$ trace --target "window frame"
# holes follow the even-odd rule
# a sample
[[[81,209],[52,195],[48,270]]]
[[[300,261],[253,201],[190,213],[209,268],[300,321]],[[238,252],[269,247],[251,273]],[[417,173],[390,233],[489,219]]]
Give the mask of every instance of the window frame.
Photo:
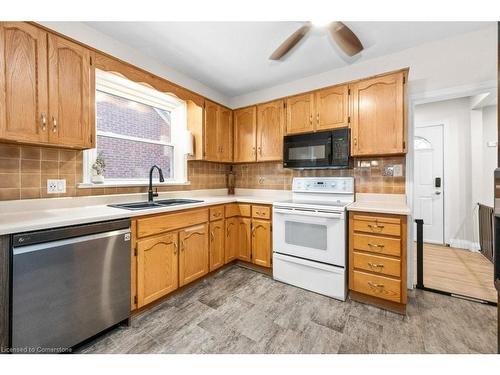
[[[172,177],[166,178],[164,183],[160,183],[156,173],[153,180],[156,185],[182,185],[189,184],[187,173],[187,163],[186,150],[188,146],[185,141],[188,137],[187,122],[187,109],[186,102],[170,94],[159,92],[148,85],[135,82],[117,74],[96,69],[96,98],[99,91],[149,106],[156,110],[158,109],[169,111],[171,115],[170,127],[171,131],[170,142],[165,142],[106,131],[98,131],[96,120],[96,136],[102,136],[152,144],[157,144],[173,148],[173,159],[171,165]],[[124,178],[106,178],[104,183],[95,183],[91,182],[92,174],[91,167],[97,156],[97,147],[83,152],[83,182],[78,185],[79,188],[87,188],[103,186],[144,186],[149,184],[149,178],[128,179]],[[156,112],[163,118],[161,111]]]

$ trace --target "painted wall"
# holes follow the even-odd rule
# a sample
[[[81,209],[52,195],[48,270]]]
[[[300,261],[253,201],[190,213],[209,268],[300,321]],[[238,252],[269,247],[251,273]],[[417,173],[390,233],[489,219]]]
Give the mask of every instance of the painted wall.
[[[498,145],[495,147],[488,146],[487,142],[496,142],[498,130],[497,111],[498,110],[497,105],[484,107],[482,110],[482,133],[483,137],[481,146],[483,165],[479,169],[483,172],[482,183],[482,190],[477,201],[490,206],[493,207],[494,203],[494,193],[493,174],[497,164]]]
[[[495,22],[491,27],[407,49],[396,53],[353,64],[345,67],[318,74],[262,90],[231,98],[229,106],[236,108],[323,87],[366,77],[384,72],[406,67],[410,67],[408,90],[410,94],[422,93],[456,86],[469,85],[497,79],[497,27]]]
[[[220,103],[225,105],[229,105],[229,98],[221,93],[207,86],[202,83],[187,76],[128,46],[119,42],[112,38],[80,22],[39,22],[39,24],[93,47],[139,67],[184,87]]]
[[[445,231],[444,235],[446,243],[461,241],[474,241],[472,216],[474,207],[472,200],[471,167],[471,119],[470,98],[465,98],[456,99],[420,105],[416,106],[414,113],[415,117],[415,126],[426,124],[444,124],[444,182],[443,186],[444,194],[444,208]]]

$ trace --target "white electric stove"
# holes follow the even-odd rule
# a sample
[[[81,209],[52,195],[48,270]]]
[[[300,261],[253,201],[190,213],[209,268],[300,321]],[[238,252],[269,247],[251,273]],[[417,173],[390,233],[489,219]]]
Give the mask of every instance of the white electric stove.
[[[345,301],[347,292],[346,261],[346,238],[347,234],[346,225],[346,207],[354,201],[354,179],[350,177],[316,177],[293,178],[292,189],[292,200],[273,203],[273,279]]]

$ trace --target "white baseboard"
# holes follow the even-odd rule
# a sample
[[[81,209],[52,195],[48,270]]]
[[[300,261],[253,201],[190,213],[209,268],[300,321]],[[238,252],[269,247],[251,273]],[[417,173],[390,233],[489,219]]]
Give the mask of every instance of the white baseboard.
[[[462,249],[466,249],[473,252],[479,252],[480,250],[480,244],[472,241],[459,239],[450,239],[449,243],[450,247],[458,248]]]

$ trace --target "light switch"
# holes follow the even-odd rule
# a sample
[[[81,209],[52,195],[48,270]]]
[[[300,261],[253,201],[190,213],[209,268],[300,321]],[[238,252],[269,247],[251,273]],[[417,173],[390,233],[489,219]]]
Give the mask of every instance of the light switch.
[[[403,165],[401,164],[397,164],[393,166],[393,176],[396,177],[402,177],[403,175]]]

